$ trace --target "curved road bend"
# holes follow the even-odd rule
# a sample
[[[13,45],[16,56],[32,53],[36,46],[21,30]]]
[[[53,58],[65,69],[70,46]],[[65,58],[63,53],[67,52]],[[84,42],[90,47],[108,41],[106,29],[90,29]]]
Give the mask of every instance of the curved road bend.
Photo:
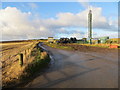
[[[69,51],[56,49],[46,46],[44,46],[51,54],[53,56],[54,60],[55,61],[51,64],[49,69],[42,74],[37,77],[32,81],[28,83],[25,87],[34,88],[117,88],[118,86],[118,59],[116,54],[116,56],[108,55],[106,57],[106,54],[102,55],[95,53],[89,53],[73,51]]]

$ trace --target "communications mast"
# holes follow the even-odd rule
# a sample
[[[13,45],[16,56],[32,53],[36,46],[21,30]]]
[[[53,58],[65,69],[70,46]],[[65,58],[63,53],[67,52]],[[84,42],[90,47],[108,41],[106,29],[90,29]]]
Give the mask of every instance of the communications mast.
[[[88,35],[89,43],[92,44],[92,12],[93,11],[89,10],[88,19]]]

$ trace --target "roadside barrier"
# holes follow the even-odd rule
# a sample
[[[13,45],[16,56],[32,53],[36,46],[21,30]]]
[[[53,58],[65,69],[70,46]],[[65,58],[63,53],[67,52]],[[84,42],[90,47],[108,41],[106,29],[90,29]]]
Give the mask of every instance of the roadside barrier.
[[[9,65],[13,64],[14,62],[19,61],[19,65],[22,66],[24,65],[24,62],[28,61],[30,58],[31,52],[38,42],[31,42],[31,43],[24,46],[22,47],[24,48],[20,48],[22,50],[19,50],[19,47],[18,50],[18,52],[12,55],[9,55],[7,59],[5,60],[3,60],[2,65],[3,65],[2,68],[4,68]]]
[[[3,82],[3,86],[7,85],[8,82],[8,85],[10,81],[11,83],[13,79],[13,83],[15,79],[16,80],[20,79],[20,77],[18,77],[24,73],[25,74],[27,74],[23,72],[28,65],[29,67],[29,65],[32,61],[33,59],[34,61],[34,58],[31,53],[39,42],[37,41],[34,42],[31,42],[23,45],[23,47],[21,44],[21,47],[18,47],[17,50],[15,49],[17,51],[14,51],[11,53],[5,56],[7,57],[3,58],[2,63],[2,73],[3,77],[2,78]]]

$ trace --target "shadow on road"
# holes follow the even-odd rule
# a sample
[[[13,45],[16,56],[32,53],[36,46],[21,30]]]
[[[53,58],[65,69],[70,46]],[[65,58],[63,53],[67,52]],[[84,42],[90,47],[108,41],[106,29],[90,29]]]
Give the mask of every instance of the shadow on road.
[[[49,67],[45,69],[44,69],[42,73],[40,71],[32,81],[28,83],[25,87],[30,88],[55,88],[71,88],[75,87],[82,88],[80,87],[91,88],[89,87],[102,88],[100,87],[104,88],[117,87],[117,68],[116,64],[108,59],[107,59],[102,56],[100,56],[100,57],[93,53],[91,56],[91,53],[89,54],[81,52],[75,52],[62,50],[56,49],[49,47],[45,46],[45,48],[47,48],[48,52],[49,50],[51,54],[54,58],[54,63],[51,63]]]
[[[34,85],[32,86],[37,86],[37,84],[39,88],[47,88],[55,85],[65,81],[70,80],[73,78],[75,78],[81,75],[83,75],[90,72],[100,69],[101,68],[96,68],[88,70],[87,70],[77,74],[75,74],[71,76],[67,75],[65,72],[61,71],[58,71],[61,73],[65,75],[66,77],[65,78],[61,78],[53,81],[49,79],[50,78],[45,75],[43,75],[46,80],[47,78],[48,83],[40,85],[39,84],[41,83],[37,83]],[[72,73],[72,72],[71,71],[71,73]]]

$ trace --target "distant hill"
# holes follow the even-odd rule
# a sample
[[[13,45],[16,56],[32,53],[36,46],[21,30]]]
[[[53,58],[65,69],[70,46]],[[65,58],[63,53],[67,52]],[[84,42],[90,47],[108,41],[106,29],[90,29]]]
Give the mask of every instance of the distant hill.
[[[21,42],[29,42],[34,40],[16,40],[14,41],[0,41],[0,43],[8,43]]]

